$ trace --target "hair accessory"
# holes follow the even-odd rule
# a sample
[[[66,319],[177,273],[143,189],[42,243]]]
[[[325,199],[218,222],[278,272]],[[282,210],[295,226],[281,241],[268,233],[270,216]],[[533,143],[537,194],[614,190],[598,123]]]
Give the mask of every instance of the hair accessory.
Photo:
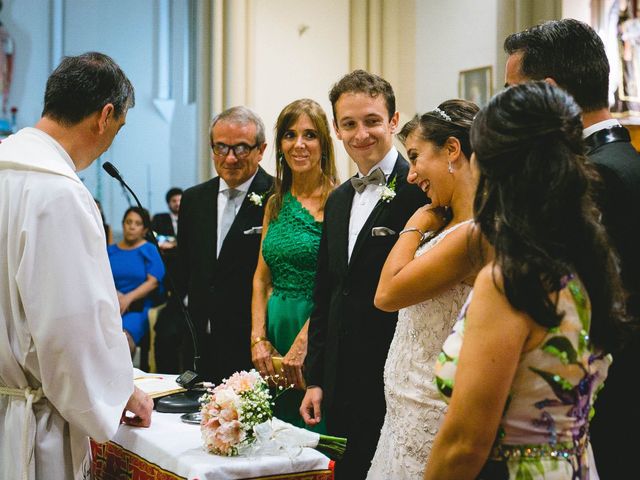
[[[441,109],[437,107],[433,110],[434,113],[442,119],[446,121],[451,122],[452,120],[450,116]]]
[[[448,171],[451,175],[453,173],[453,169],[451,161],[449,161],[448,164]]]

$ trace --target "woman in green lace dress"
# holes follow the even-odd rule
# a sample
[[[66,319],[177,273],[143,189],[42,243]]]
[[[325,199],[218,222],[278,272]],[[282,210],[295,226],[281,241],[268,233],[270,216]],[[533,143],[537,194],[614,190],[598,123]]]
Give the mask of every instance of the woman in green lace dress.
[[[305,386],[302,370],[307,348],[308,319],[314,306],[312,300],[325,201],[337,182],[333,145],[326,116],[319,104],[310,99],[300,99],[286,106],[277,118],[275,143],[277,163],[275,189],[266,206],[262,237],[261,252],[253,282],[251,351],[255,367],[264,375],[275,375],[274,364],[282,363],[282,373],[288,385],[294,385],[294,389],[287,390],[276,402],[275,414],[278,418],[299,426],[305,426],[298,412]],[[321,423],[319,431],[325,427]]]
[[[606,377],[612,352],[623,330],[622,294],[616,262],[592,198],[594,168],[584,160],[581,110],[566,92],[543,81],[514,86],[496,95],[476,116],[471,130],[472,166],[479,179],[474,203],[474,218],[495,252],[495,258],[480,271],[468,300],[436,363],[436,385],[450,405],[426,466],[425,480],[508,479],[585,480],[596,478],[588,431],[594,400]]]

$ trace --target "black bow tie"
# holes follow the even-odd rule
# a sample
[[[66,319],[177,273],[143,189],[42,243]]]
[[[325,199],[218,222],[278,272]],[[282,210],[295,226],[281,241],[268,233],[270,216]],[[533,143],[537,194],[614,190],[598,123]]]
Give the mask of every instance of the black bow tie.
[[[367,185],[385,185],[386,179],[384,172],[378,167],[372,172],[369,175],[361,177],[352,177],[350,180],[354,189],[359,193],[361,193],[365,190]]]

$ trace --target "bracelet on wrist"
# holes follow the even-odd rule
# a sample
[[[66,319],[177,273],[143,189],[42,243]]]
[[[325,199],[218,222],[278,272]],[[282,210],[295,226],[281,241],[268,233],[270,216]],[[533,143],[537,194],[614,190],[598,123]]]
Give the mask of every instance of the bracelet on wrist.
[[[259,336],[258,337],[254,337],[251,342],[251,348],[252,348],[257,344],[264,341],[268,341],[269,340],[265,337]]]
[[[416,227],[407,227],[400,231],[399,235],[406,233],[412,232],[416,232],[420,237],[421,242],[425,237],[426,235],[427,234]]]

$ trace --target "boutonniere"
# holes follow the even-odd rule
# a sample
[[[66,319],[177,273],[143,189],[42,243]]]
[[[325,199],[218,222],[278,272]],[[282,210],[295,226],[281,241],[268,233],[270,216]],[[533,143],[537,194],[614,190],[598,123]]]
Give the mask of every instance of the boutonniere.
[[[384,186],[380,195],[380,200],[386,203],[388,203],[395,198],[396,194],[396,182],[397,176],[395,175],[388,184]]]
[[[254,192],[250,192],[248,196],[250,202],[256,206],[261,207],[263,206],[264,199],[266,198],[268,192],[264,192],[263,194],[258,194]]]

